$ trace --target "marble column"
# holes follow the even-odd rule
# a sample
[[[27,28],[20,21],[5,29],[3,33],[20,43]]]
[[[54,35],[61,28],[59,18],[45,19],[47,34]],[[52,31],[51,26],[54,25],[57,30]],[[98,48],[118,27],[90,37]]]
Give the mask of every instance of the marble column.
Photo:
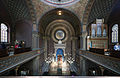
[[[87,50],[87,32],[83,32],[81,36],[81,50]]]
[[[14,22],[11,27],[9,33],[10,31],[10,41],[13,46],[15,43],[16,37],[15,39],[16,35],[16,30]]]
[[[39,34],[39,30],[37,29],[39,29],[37,24],[36,23],[35,21],[33,24],[32,37],[32,49],[35,50],[39,49],[39,39],[40,35]]]
[[[38,31],[32,31],[32,46],[33,50],[39,49],[39,36]]]
[[[87,36],[86,25],[83,25],[82,28],[82,32],[81,37],[80,35],[82,42],[81,40],[82,45],[80,46],[82,46],[81,49],[82,50],[87,50]]]

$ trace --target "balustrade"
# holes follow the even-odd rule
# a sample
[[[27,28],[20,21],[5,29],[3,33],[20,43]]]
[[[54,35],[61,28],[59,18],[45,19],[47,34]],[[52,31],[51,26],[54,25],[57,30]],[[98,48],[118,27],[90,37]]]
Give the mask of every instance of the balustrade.
[[[43,51],[37,50],[33,51],[31,51],[23,53],[18,54],[11,56],[0,58],[0,73],[4,72],[5,71],[15,67],[28,61],[38,56],[42,53],[43,53]]]
[[[112,57],[99,54],[93,53],[88,51],[84,51],[80,50],[79,53],[79,55],[95,63],[97,63],[97,64],[109,69],[119,74],[120,74],[120,59]]]

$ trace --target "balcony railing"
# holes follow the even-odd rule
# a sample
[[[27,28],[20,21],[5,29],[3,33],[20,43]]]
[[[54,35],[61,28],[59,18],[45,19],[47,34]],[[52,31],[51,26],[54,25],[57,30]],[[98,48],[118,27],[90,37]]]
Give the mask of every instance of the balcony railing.
[[[39,51],[41,50],[34,50],[36,51],[32,51],[18,54],[11,56],[0,58],[0,73],[4,72],[5,71],[15,67],[28,61],[32,59],[37,56],[39,56],[42,52]]]
[[[80,56],[81,56],[96,63],[100,65],[113,71],[119,74],[120,74],[120,59],[112,57],[99,54],[94,53],[87,51],[79,51]]]

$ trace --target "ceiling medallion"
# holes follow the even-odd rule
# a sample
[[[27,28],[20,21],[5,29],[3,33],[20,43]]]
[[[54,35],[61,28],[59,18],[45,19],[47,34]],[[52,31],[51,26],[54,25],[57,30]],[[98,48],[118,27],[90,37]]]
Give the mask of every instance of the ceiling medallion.
[[[64,6],[70,5],[75,3],[81,0],[40,0],[42,1],[48,4],[48,5],[59,6],[59,7]]]

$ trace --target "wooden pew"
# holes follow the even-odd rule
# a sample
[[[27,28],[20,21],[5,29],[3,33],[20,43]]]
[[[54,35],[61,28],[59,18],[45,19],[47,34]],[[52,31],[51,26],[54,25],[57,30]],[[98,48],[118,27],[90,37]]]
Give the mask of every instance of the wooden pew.
[[[110,52],[110,55],[108,55],[112,57],[119,58],[120,60],[120,51],[115,51],[114,49],[110,49],[106,52]],[[105,53],[104,49],[94,48],[90,48],[90,50],[88,51],[95,53],[101,54],[104,55],[104,51]]]
[[[15,48],[14,50],[14,54],[17,54],[27,52],[32,50],[31,47],[28,47],[24,48]]]
[[[109,50],[110,54],[111,57],[120,58],[120,51],[116,51],[116,50],[111,49]]]
[[[4,57],[9,56],[8,51],[8,49],[0,49],[0,58]]]
[[[88,51],[92,52],[104,55],[104,49],[94,48],[90,48],[90,50]]]

